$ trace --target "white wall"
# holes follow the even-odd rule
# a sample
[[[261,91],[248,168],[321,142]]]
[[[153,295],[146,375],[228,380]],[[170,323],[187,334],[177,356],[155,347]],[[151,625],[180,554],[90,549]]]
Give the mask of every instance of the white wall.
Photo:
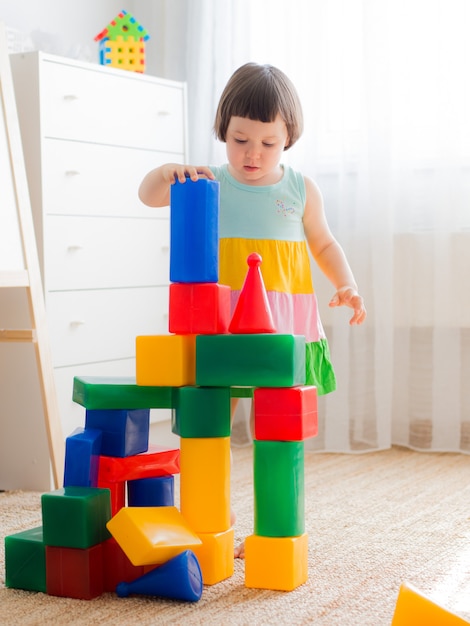
[[[184,80],[185,70],[185,9],[187,0],[0,0],[0,21],[4,22],[9,32],[10,42],[9,47],[11,52],[35,49],[54,54],[92,62],[98,62],[98,45],[93,38],[123,9],[128,10],[149,33],[150,37],[146,45],[147,73],[177,80]]]

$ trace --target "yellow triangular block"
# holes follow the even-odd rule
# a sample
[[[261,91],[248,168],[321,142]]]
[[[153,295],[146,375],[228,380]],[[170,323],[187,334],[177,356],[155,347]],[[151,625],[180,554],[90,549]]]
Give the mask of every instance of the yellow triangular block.
[[[160,507],[123,507],[107,524],[107,528],[125,553],[133,565],[162,564],[186,550],[201,544],[201,540],[190,528],[181,514],[176,507],[168,506]]]
[[[391,626],[460,626],[467,625],[470,623],[445,609],[431,601],[410,585],[403,583],[400,588],[395,610]]]

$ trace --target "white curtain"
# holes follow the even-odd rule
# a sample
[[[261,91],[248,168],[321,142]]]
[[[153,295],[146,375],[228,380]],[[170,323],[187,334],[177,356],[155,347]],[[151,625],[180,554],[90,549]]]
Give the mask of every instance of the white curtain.
[[[329,223],[346,251],[370,313],[363,328],[348,327],[349,312],[326,307],[333,289],[314,267],[314,278],[338,380],[338,390],[319,402],[320,434],[310,445],[315,450],[354,452],[383,449],[395,443],[421,450],[470,451],[470,2],[466,0],[230,0],[192,0],[187,3],[187,77],[189,90],[190,156],[193,163],[218,163],[224,159],[224,146],[216,143],[211,130],[217,100],[232,71],[248,60],[271,63],[282,68],[295,82],[303,101],[306,125],[304,137],[286,156],[290,163],[316,180],[322,189]]]

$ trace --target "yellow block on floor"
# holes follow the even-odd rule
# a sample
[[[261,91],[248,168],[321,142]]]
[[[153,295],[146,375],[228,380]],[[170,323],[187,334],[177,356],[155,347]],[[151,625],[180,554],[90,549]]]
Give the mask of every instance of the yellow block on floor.
[[[144,386],[182,386],[195,384],[195,335],[159,335],[155,336],[136,336],[136,384]]]
[[[190,526],[196,533],[218,533],[226,531],[231,527],[230,518],[230,437],[220,437],[218,438],[181,438],[180,443],[180,510]]]
[[[176,507],[168,506],[160,507],[123,507],[107,524],[107,528],[125,553],[133,565],[138,566],[164,563],[175,556],[188,549],[192,550],[202,542],[192,530]]]
[[[206,585],[213,585],[232,576],[234,571],[234,531],[232,527],[228,530],[220,533],[202,533],[198,535],[203,545],[193,547],[193,550],[199,562],[202,571],[203,583]]]
[[[403,583],[400,588],[395,610],[391,626],[468,626],[469,622],[459,617],[436,604],[427,598],[411,585]]]
[[[308,577],[308,535],[305,533],[297,537],[267,537],[252,535],[245,539],[245,587],[286,591],[291,591],[307,581]]]

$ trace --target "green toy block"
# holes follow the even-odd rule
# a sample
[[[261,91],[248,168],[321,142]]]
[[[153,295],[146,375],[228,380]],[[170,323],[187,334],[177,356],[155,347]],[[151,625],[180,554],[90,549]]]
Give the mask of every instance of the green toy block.
[[[304,484],[304,441],[276,441],[254,440],[254,534],[266,537],[296,537],[304,533],[305,525]]]
[[[239,387],[233,386],[235,387],[231,387],[231,397],[234,398],[253,398],[254,391],[254,387],[242,386],[244,387]]]
[[[129,377],[75,377],[73,387],[73,401],[89,409],[128,409],[173,408],[173,387],[165,386],[160,387],[154,386],[137,386],[135,378]]]
[[[43,537],[45,545],[85,549],[110,538],[106,525],[111,518],[110,489],[83,487],[66,487],[41,495],[43,529]]]
[[[176,409],[172,413],[172,432],[184,438],[200,438],[229,437],[231,430],[231,395],[229,387],[199,387],[185,386],[175,390]]]
[[[196,384],[202,386],[235,386],[288,387],[305,384],[305,337],[299,335],[267,334],[246,334],[200,335],[196,337]]]
[[[46,569],[45,546],[43,539],[43,531],[42,527],[38,527],[5,537],[5,585],[6,587],[46,593]]]

